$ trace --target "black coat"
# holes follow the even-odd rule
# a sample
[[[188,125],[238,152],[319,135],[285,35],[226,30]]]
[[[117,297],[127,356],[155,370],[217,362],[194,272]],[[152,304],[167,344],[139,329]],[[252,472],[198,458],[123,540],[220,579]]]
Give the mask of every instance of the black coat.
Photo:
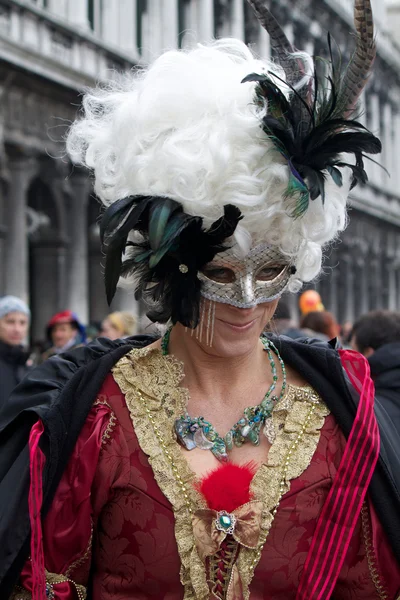
[[[28,510],[29,472],[29,458],[28,443],[30,428],[39,418],[45,427],[40,446],[46,457],[43,485],[43,517],[48,510],[86,418],[106,376],[119,359],[133,348],[147,345],[156,339],[148,336],[137,336],[129,339],[112,341],[101,338],[86,346],[53,358],[31,372],[19,386],[0,412],[0,600],[8,600],[29,552],[30,524]],[[338,353],[329,343],[319,342],[313,345],[311,340],[298,341],[271,336],[285,362],[301,374],[323,399],[335,417],[344,435],[348,437],[356,414],[358,397],[351,390],[345,376]],[[369,492],[397,559],[400,564],[400,459],[399,455],[400,437],[385,409],[377,401],[376,412],[381,434],[381,451],[370,485]]]
[[[29,354],[20,346],[10,345],[0,340],[0,408],[2,407],[14,389],[21,381],[28,371],[26,364]]]
[[[383,345],[369,358],[369,362],[371,370],[371,375],[374,381],[376,392],[376,396],[391,417],[398,431],[400,431],[400,342]]]

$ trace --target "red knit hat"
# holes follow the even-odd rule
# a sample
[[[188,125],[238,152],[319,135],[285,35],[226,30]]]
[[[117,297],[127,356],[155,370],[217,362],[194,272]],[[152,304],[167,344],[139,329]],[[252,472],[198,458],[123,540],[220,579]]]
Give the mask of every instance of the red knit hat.
[[[47,334],[49,338],[53,327],[58,324],[68,323],[76,326],[80,333],[82,337],[82,341],[86,340],[85,339],[85,328],[83,324],[79,320],[77,314],[70,310],[66,310],[55,314],[50,320],[47,325]]]

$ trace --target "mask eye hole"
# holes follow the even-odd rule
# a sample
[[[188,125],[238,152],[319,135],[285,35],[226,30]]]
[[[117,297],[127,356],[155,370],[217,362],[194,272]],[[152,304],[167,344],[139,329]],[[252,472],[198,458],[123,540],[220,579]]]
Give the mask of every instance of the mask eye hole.
[[[273,280],[285,270],[286,265],[269,265],[264,267],[263,267],[257,272],[256,276],[256,280],[265,282]]]
[[[233,283],[235,280],[235,274],[233,270],[225,267],[215,267],[211,266],[209,267],[205,267],[202,272],[209,279],[217,283]]]

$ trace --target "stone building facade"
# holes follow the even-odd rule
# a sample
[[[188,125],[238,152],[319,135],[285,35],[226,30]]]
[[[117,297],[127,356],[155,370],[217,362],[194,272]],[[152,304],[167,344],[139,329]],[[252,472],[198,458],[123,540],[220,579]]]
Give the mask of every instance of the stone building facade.
[[[42,339],[45,322],[54,312],[67,308],[75,310],[84,322],[100,320],[108,311],[103,290],[97,220],[99,207],[91,192],[91,182],[87,173],[72,167],[65,155],[62,140],[79,107],[81,89],[130,68],[139,68],[166,48],[182,47],[217,36],[236,36],[251,44],[261,56],[269,56],[268,36],[258,25],[245,0],[0,0],[0,294],[12,293],[30,301],[33,313],[33,339]],[[376,307],[400,308],[400,118],[400,49],[387,34],[388,20],[383,0],[375,0],[375,12],[378,25],[379,53],[375,71],[363,100],[365,124],[382,137],[385,149],[381,161],[392,177],[372,162],[369,166],[370,184],[353,193],[349,226],[334,248],[327,252],[324,273],[316,284],[327,307],[335,312],[341,320],[352,319],[360,313]],[[270,0],[269,4],[295,45],[315,55],[324,52],[327,30],[331,32],[346,59],[352,46],[352,0]],[[112,307],[138,310],[133,297],[120,291]]]

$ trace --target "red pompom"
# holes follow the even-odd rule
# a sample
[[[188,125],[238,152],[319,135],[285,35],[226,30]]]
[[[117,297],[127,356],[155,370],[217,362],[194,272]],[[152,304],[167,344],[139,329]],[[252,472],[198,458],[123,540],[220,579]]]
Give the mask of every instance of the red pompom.
[[[209,508],[218,511],[224,510],[228,512],[231,512],[240,506],[247,503],[252,499],[252,495],[250,491],[250,485],[256,470],[255,464],[250,462],[244,465],[238,465],[231,463],[225,463],[205,476],[197,486],[197,490],[203,495],[207,502]]]

